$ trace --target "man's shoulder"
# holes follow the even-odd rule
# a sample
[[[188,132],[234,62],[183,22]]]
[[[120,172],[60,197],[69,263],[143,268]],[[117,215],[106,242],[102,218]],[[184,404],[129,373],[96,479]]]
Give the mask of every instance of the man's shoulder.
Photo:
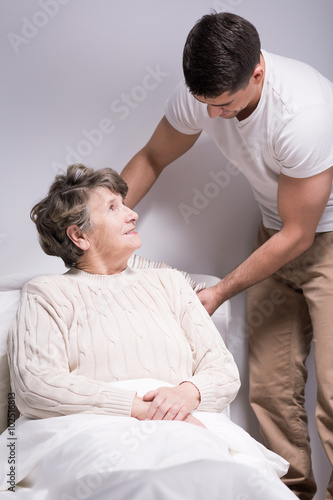
[[[326,106],[333,108],[333,83],[330,81],[315,68],[306,62],[264,51],[263,54],[266,65],[266,82],[267,90],[273,98],[279,98],[283,104],[293,110],[299,109],[322,103]]]
[[[306,71],[317,72],[319,71],[307,62],[295,58],[274,53],[266,50],[262,50],[262,52],[265,62],[268,63],[271,68],[277,67],[288,70],[292,71],[308,72]]]
[[[187,134],[193,134],[201,132],[204,128],[205,120],[209,119],[206,110],[206,105],[198,101],[191,93],[184,80],[181,80],[170,95],[165,104],[165,115],[170,124],[178,131]]]

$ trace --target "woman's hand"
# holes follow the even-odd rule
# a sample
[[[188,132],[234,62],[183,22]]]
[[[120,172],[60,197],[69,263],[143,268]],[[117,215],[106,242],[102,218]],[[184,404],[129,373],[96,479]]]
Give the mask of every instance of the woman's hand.
[[[206,428],[206,427],[200,420],[193,416],[194,415],[189,414],[183,421],[194,424],[200,426],[204,428]]]
[[[190,415],[191,411],[198,407],[200,400],[200,394],[198,389],[191,382],[185,382],[178,386],[170,388],[168,387],[163,387],[150,391],[143,396],[143,402],[151,402],[145,418],[152,420],[184,420]]]
[[[131,415],[131,416],[140,420],[144,420],[147,418],[146,415],[148,411],[150,406],[150,402],[144,402],[142,398],[136,395],[135,395],[132,406]]]
[[[136,395],[133,402],[131,416],[141,420],[147,419],[152,420],[156,419],[163,420],[180,420],[206,428],[204,424],[190,413],[193,410],[197,407],[200,401],[200,394],[197,388],[191,382],[186,382],[175,388],[163,387],[149,392],[142,398]]]

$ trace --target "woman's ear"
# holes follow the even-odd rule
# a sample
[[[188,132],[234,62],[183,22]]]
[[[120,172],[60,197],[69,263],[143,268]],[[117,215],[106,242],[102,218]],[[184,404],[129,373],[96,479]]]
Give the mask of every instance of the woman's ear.
[[[88,239],[86,234],[81,231],[78,226],[74,225],[68,227],[66,231],[67,235],[72,242],[79,248],[84,251],[88,250],[90,246],[90,243]]]

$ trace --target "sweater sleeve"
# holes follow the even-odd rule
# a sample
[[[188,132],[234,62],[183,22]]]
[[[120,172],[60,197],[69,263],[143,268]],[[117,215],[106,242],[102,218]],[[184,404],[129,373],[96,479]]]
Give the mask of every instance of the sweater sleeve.
[[[20,304],[15,321],[9,333],[8,340],[8,353],[11,376],[12,389],[15,393],[16,403],[21,414],[35,418],[44,418],[79,413],[89,413],[130,416],[135,392],[113,387],[109,383],[90,379],[70,372],[69,367],[68,329],[65,323],[56,310],[43,296],[29,292],[26,287],[22,292]]]
[[[222,411],[236,396],[240,387],[240,380],[237,366],[231,353],[226,347],[222,338],[209,315],[196,294],[179,275],[180,287],[180,316],[181,326],[191,348],[193,361],[192,368],[193,376],[186,381],[192,382],[199,389],[201,399],[198,410],[205,411]]]

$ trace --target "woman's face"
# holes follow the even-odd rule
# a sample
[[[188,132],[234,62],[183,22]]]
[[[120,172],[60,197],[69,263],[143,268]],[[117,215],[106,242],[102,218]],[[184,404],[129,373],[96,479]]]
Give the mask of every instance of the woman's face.
[[[135,228],[138,217],[137,213],[124,205],[122,195],[111,192],[108,188],[101,187],[93,190],[89,196],[88,205],[90,212],[90,218],[93,224],[93,229],[87,236],[90,245],[89,248],[90,255],[96,263],[98,262],[102,264],[127,262],[132,253],[141,246],[141,240]]]

